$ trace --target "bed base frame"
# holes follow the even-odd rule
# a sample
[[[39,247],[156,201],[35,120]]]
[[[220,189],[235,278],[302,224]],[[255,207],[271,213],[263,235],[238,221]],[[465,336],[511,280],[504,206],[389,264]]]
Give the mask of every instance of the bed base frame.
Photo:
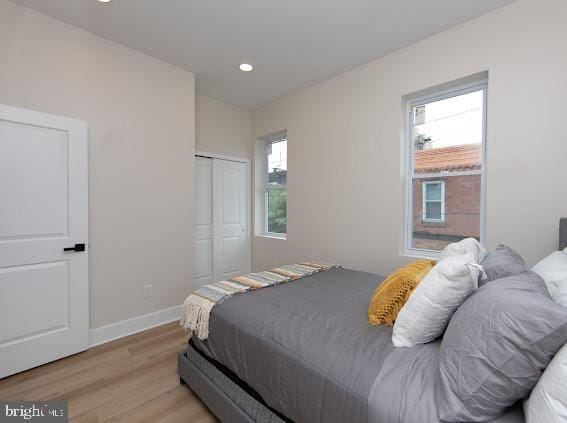
[[[204,355],[196,349],[190,340],[186,352],[178,353],[178,368],[181,384],[187,385],[205,404],[221,422],[240,423],[282,423],[290,421],[268,407],[259,396],[227,369]]]

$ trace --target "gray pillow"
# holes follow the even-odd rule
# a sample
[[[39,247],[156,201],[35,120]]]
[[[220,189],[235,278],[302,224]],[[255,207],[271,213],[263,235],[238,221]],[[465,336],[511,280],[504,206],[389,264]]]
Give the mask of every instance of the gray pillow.
[[[505,245],[501,244],[495,250],[487,253],[483,258],[480,263],[486,273],[487,279],[479,280],[479,286],[482,286],[488,282],[498,279],[519,274],[528,270],[522,257],[514,250]]]
[[[529,284],[531,289],[534,289],[547,298],[552,298],[548,291],[547,286],[544,279],[537,273],[530,270],[528,270],[522,274],[520,280],[524,281],[524,283]],[[503,278],[502,280],[507,280],[507,278]]]
[[[532,271],[497,280],[497,283],[490,283],[477,290],[464,302],[451,319],[442,341],[439,354],[440,363],[436,386],[436,400],[440,420],[453,422],[472,421],[489,421],[496,418],[517,401],[528,396],[554,355],[567,341],[567,308],[552,301],[546,291],[542,292],[538,287],[545,282]]]

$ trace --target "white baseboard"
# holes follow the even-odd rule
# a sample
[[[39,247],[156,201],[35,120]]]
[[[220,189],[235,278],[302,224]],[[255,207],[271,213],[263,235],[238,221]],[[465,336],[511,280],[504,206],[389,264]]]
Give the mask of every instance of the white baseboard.
[[[99,345],[118,339],[174,321],[179,320],[181,312],[181,305],[139,316],[126,320],[90,330],[90,348]]]

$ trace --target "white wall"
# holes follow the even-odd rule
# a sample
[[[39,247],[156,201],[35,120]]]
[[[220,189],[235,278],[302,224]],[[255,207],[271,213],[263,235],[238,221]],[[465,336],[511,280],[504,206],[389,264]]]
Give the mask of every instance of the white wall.
[[[206,96],[196,95],[196,150],[245,158],[252,158],[251,112],[243,109],[211,98]]]
[[[193,277],[193,166],[195,119],[193,74],[14,4],[6,0],[0,0],[0,103],[84,120],[89,123],[89,160],[91,328],[181,304],[191,288]],[[148,300],[143,300],[143,284],[153,283],[154,297]]]
[[[521,0],[511,5],[442,33],[330,80],[268,105],[253,113],[253,136],[258,137],[284,128],[288,129],[288,240],[277,240],[255,237],[253,241],[253,269],[269,268],[278,259],[280,263],[319,258],[340,263],[344,266],[385,274],[410,259],[399,256],[402,221],[401,144],[402,115],[401,100],[403,95],[483,71],[489,70],[487,165],[487,245],[491,248],[502,242],[516,248],[531,264],[558,246],[558,218],[567,215],[567,143],[565,125],[565,100],[567,96],[567,6],[566,0]]]

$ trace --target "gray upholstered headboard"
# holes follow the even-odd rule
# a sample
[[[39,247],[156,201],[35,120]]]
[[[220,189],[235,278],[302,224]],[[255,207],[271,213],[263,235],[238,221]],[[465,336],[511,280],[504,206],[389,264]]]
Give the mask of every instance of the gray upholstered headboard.
[[[559,241],[559,250],[563,250],[563,249],[567,248],[567,218],[561,218],[560,220]]]

